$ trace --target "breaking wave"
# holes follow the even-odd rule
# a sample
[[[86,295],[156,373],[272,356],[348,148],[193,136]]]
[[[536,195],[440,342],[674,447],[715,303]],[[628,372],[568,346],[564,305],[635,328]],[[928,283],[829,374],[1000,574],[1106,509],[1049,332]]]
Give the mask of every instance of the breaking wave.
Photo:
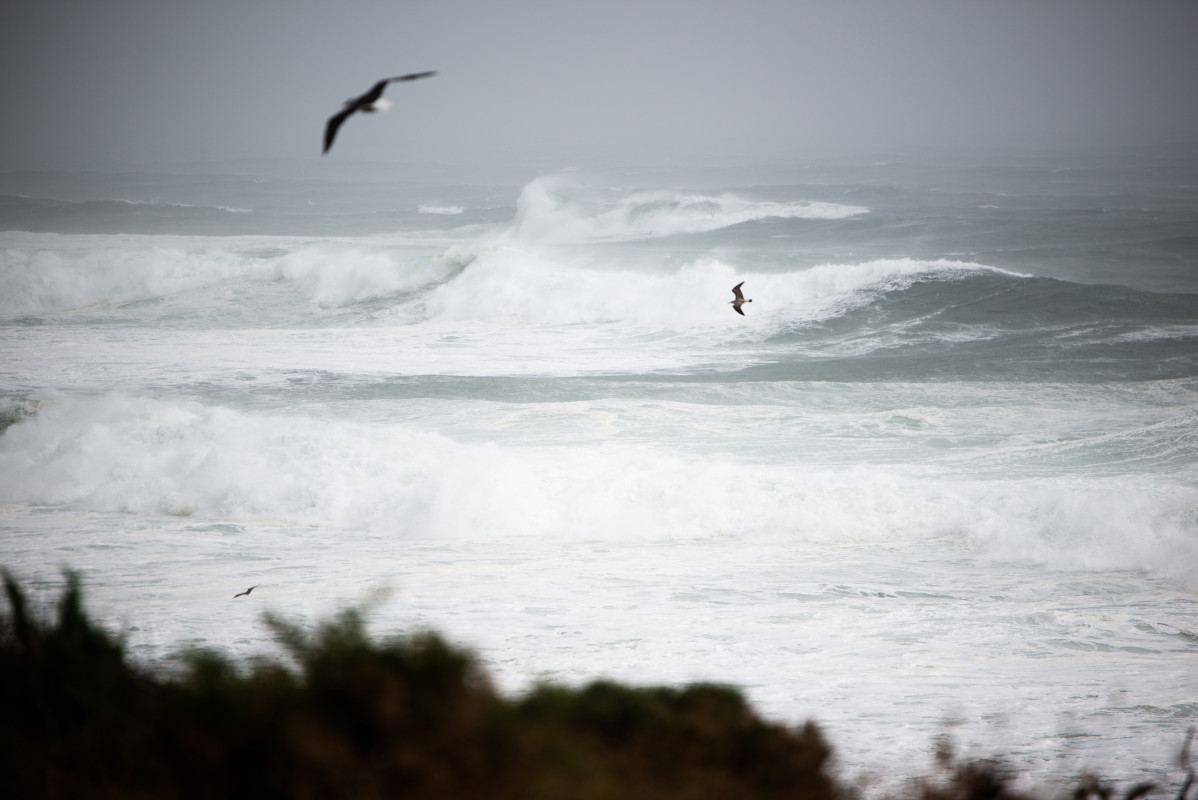
[[[1144,569],[1198,583],[1198,534],[1193,516],[1198,490],[1153,479],[1045,478],[992,482],[909,475],[889,467],[736,464],[718,459],[693,459],[630,443],[590,447],[522,447],[465,443],[403,425],[371,425],[297,416],[243,412],[191,402],[170,402],[112,394],[106,396],[49,399],[0,435],[0,501],[55,505],[87,511],[173,515],[365,529],[406,537],[521,536],[588,539],[725,537],[816,542],[898,542],[950,537],[981,547],[991,558],[1071,569]]]
[[[664,237],[679,234],[701,233],[768,218],[790,218],[820,220],[841,219],[867,213],[868,208],[820,202],[775,202],[750,199],[733,194],[703,195],[666,190],[636,191],[611,200],[582,199],[571,193],[573,178],[566,176],[550,176],[531,181],[520,193],[513,232],[516,237],[527,240],[576,242]]]

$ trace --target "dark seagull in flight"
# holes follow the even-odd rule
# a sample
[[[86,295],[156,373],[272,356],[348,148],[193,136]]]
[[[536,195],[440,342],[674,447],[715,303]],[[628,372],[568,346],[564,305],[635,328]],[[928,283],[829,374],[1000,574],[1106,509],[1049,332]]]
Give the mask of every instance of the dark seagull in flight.
[[[248,596],[252,592],[254,588],[257,588],[257,585],[250,587],[244,591],[234,595],[233,599],[243,596]]]
[[[752,302],[752,299],[745,299],[741,291],[741,286],[743,286],[743,281],[732,288],[735,299],[730,302],[736,312],[744,317],[744,312],[741,310],[741,306],[746,303]]]
[[[358,111],[367,112],[385,111],[392,107],[393,103],[381,97],[388,83],[414,80],[435,75],[436,71],[427,71],[379,80],[368,92],[346,101],[342,110],[328,119],[324,135],[323,154],[328,152],[340,127],[350,115]]]

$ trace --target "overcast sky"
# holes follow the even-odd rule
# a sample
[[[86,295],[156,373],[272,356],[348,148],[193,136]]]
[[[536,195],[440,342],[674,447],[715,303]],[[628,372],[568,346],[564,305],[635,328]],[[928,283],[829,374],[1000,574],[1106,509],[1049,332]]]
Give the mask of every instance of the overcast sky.
[[[671,2],[608,0],[424,0],[420,2],[242,0],[9,0],[0,11],[0,169],[129,167],[160,162],[280,157],[319,160],[323,124],[345,98],[364,92],[378,77],[438,69],[436,78],[388,87],[396,108],[384,117],[350,119],[327,158],[429,158],[466,163],[522,156],[597,156],[611,160],[800,158],[814,149],[976,144],[1006,146],[1198,141],[1198,3],[1193,0],[682,0]]]

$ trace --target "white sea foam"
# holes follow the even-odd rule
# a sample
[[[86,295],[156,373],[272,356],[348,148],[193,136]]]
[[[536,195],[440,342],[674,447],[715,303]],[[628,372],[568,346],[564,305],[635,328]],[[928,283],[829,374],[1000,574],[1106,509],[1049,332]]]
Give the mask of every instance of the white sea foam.
[[[108,235],[61,236],[52,234],[0,233],[0,314],[7,315],[63,311],[101,304],[116,304],[144,298],[172,294],[226,281],[262,268],[262,262],[210,241],[198,243],[175,237],[151,237]]]
[[[112,202],[135,206],[155,206],[165,208],[187,208],[214,209],[230,213],[253,213],[253,209],[249,208],[218,205],[214,206],[164,201],[159,199],[137,200],[118,198]],[[105,202],[103,201],[84,201],[88,202]]]
[[[947,277],[992,268],[965,262],[941,260],[883,259],[854,264],[828,264],[786,273],[746,271],[731,260],[704,257],[667,271],[595,261],[595,256],[506,237],[484,237],[464,244],[395,239],[309,239],[274,237],[194,237],[7,233],[0,235],[0,315],[48,313],[169,296],[238,281],[291,283],[311,302],[328,307],[431,288],[427,309],[433,318],[458,319],[508,317],[546,324],[618,322],[685,329],[725,320],[731,285],[743,281],[754,302],[746,319],[748,326],[778,323],[781,315],[789,319],[814,318],[840,312],[846,306],[866,301],[877,292],[900,288],[921,276]]]
[[[961,522],[990,558],[1009,562],[1039,564],[1055,569],[1103,571],[1138,570],[1179,580],[1198,589],[1198,490],[1191,485],[1162,481],[1158,476],[1126,476],[1118,478],[1047,478],[987,484],[974,491],[975,500]]]
[[[991,269],[979,264],[947,260],[883,259],[856,264],[827,264],[787,273],[746,271],[725,260],[705,257],[669,272],[634,269],[595,269],[582,259],[573,260],[570,252],[504,241],[482,248],[464,271],[432,292],[427,305],[432,316],[456,319],[510,317],[538,323],[557,324],[617,322],[682,329],[722,322],[728,319],[732,285],[742,282],[752,305],[746,307],[745,325],[761,329],[785,321],[818,319],[868,301],[880,292],[902,288],[921,276],[946,278]]]
[[[278,259],[275,266],[278,277],[294,282],[313,301],[324,306],[333,306],[415,290],[443,279],[460,269],[463,256],[453,247],[442,256],[433,256],[391,244],[367,245],[360,243],[315,243],[295,250]]]
[[[0,234],[0,315],[51,313],[167,296],[181,296],[200,289],[245,280],[256,282],[285,281],[293,284],[311,301],[323,306],[335,306],[416,289],[451,275],[472,257],[469,250],[392,238],[349,240],[283,237],[196,237],[120,235],[64,235],[11,232]]]
[[[186,402],[169,402],[112,394],[97,398],[60,398],[43,403],[35,416],[15,422],[0,439],[0,500],[58,506],[84,511],[162,514],[239,521],[267,521],[386,533],[404,538],[511,537],[593,540],[662,540],[733,536],[747,541],[893,544],[951,537],[978,545],[992,558],[1070,569],[1142,569],[1198,586],[1198,534],[1192,516],[1198,490],[1155,480],[1070,478],[984,482],[926,472],[917,476],[886,467],[739,464],[715,457],[700,460],[641,444],[610,443],[586,448],[463,443],[409,424],[369,424],[244,412]]]
[[[775,202],[750,199],[732,194],[710,195],[688,194],[670,190],[637,191],[626,194],[613,201],[584,200],[572,195],[573,176],[554,175],[540,178],[526,185],[519,196],[513,234],[520,239],[535,241],[586,241],[630,239],[712,231],[747,222],[770,218],[841,219],[867,213],[867,208],[822,202]]]
[[[479,650],[505,689],[545,680],[726,681],[744,686],[758,707],[791,723],[810,715],[826,724],[846,768],[908,776],[934,736],[949,727],[971,757],[998,757],[1064,778],[1098,766],[1123,783],[1173,780],[1176,748],[1195,715],[1193,592],[1198,589],[1192,271],[1143,259],[1145,242],[1189,253],[1167,219],[1092,212],[1094,192],[1013,191],[1035,171],[1007,173],[1001,220],[954,193],[926,193],[941,178],[902,164],[862,180],[860,170],[797,173],[792,184],[734,191],[758,178],[634,189],[554,176],[531,182],[507,225],[496,224],[492,190],[351,184],[194,185],[179,176],[103,195],[203,199],[254,215],[97,203],[16,205],[14,221],[113,231],[148,214],[161,236],[0,233],[0,514],[2,560],[48,601],[63,564],[82,570],[105,623],[122,626],[137,657],[158,657],[188,644],[216,646],[240,659],[271,646],[254,619],[267,606],[315,620],[387,578],[402,592],[379,631],[430,625]],[[288,236],[183,236],[197,221],[288,232]],[[454,208],[489,210],[465,227],[426,215]],[[727,304],[740,280],[753,301],[741,318]],[[1162,290],[1160,294],[1110,291],[1109,282]],[[818,197],[861,197],[860,205],[819,205]],[[261,582],[250,603],[231,595]],[[1037,273],[1031,281],[993,265]]]

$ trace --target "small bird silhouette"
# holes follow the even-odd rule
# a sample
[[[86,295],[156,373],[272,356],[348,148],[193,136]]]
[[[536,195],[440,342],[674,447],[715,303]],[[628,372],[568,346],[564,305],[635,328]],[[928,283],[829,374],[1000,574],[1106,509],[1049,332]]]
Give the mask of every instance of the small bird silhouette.
[[[234,599],[242,596],[246,596],[250,594],[257,585],[250,587],[244,591],[234,595]]]
[[[741,306],[745,303],[753,302],[751,299],[745,299],[741,291],[741,287],[744,283],[743,281],[732,288],[732,292],[734,293],[735,299],[730,302],[736,312],[744,317],[744,313],[741,309]]]
[[[393,106],[391,102],[382,98],[383,91],[390,82],[410,81],[435,75],[436,71],[428,71],[379,80],[370,90],[359,96],[346,101],[342,110],[328,119],[325,130],[322,154],[328,152],[340,127],[349,116],[358,111],[367,112],[384,111]]]

